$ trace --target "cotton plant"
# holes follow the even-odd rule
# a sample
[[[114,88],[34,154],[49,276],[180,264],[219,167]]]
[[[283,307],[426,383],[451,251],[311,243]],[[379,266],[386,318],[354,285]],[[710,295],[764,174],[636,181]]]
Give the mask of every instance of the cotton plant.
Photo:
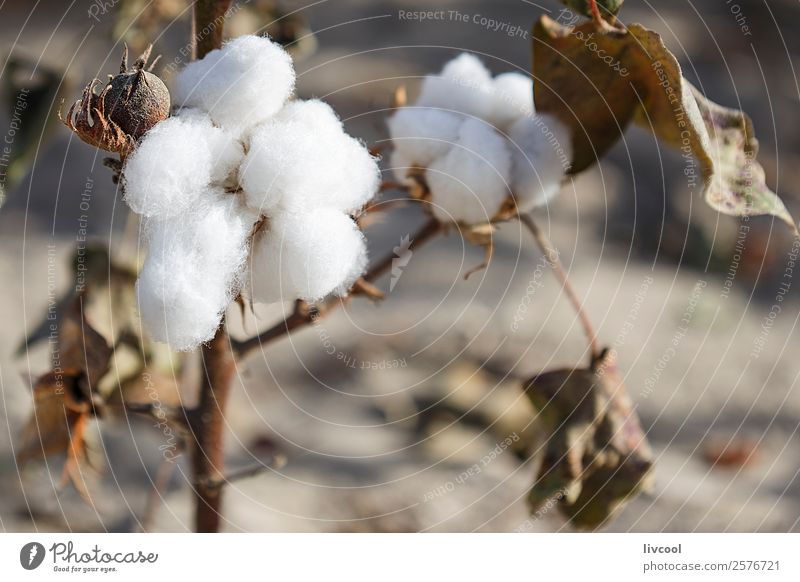
[[[389,163],[399,181],[425,184],[417,196],[428,199],[432,214],[443,223],[473,225],[491,222],[499,217],[523,213],[545,204],[559,191],[571,158],[571,139],[567,127],[553,116],[534,112],[532,81],[529,77],[516,72],[503,73],[493,78],[482,62],[472,54],[462,53],[445,65],[440,74],[424,76],[417,101],[400,107],[387,121],[393,148]]]
[[[336,113],[324,101],[293,99],[295,74],[291,58],[280,46],[263,37],[243,35],[186,66],[176,78],[175,113],[149,130],[126,160],[123,169],[125,201],[143,220],[142,231],[149,250],[136,286],[142,321],[153,338],[180,350],[191,350],[214,336],[227,307],[243,292],[256,304],[298,299],[314,302],[332,293],[344,295],[363,272],[367,262],[365,239],[351,216],[377,193],[381,177],[376,161],[360,141],[348,135]]]
[[[313,323],[344,303],[338,298],[352,289],[374,297],[381,293],[375,282],[396,267],[398,248],[411,253],[453,226],[489,251],[496,222],[517,218],[544,254],[586,334],[588,361],[538,373],[518,386],[533,407],[546,441],[525,443],[525,449],[542,451],[528,501],[532,516],[554,506],[577,528],[602,526],[626,500],[650,486],[653,456],[623,385],[616,352],[604,347],[551,242],[535,222],[530,210],[549,203],[566,177],[588,170],[619,140],[629,123],[644,123],[664,144],[692,152],[705,201],[721,212],[737,216],[770,214],[797,228],[787,209],[766,184],[751,120],[743,112],[714,104],[683,78],[678,61],[657,34],[636,23],[623,25],[616,16],[622,1],[564,2],[592,19],[563,25],[543,15],[532,28],[536,48],[530,64],[536,86],[526,74],[506,73],[493,77],[477,57],[463,54],[448,62],[440,74],[425,76],[414,104],[398,100],[388,123],[393,149],[389,164],[402,184],[386,183],[401,195],[397,203],[418,202],[432,215],[400,246],[388,251],[367,270],[364,238],[353,218],[378,206],[363,207],[380,190],[377,162],[359,141],[347,135],[334,111],[322,101],[294,98],[294,65],[285,51],[267,39],[248,35],[223,44],[227,0],[194,3],[194,29],[210,32],[192,39],[197,58],[177,76],[173,96],[148,64],[149,48],[129,67],[126,57],[98,95],[90,81],[63,121],[84,142],[119,156],[105,160],[122,182],[125,200],[142,218],[142,233],[149,252],[141,270],[112,261],[105,248],[92,262],[100,278],[60,300],[56,367],[38,378],[33,388],[34,413],[26,425],[17,462],[66,452],[64,474],[88,500],[79,465],[86,456],[86,424],[122,402],[126,412],[142,413],[186,436],[197,532],[218,531],[223,521],[222,486],[238,474],[226,472],[224,437],[229,421],[226,411],[237,367],[248,354]],[[227,306],[241,296],[259,304],[296,299],[294,310],[249,338],[234,339],[220,323]],[[176,391],[172,349],[189,350],[200,345],[195,404],[165,400]],[[116,295],[129,298],[108,314],[130,320],[115,337],[100,334],[82,306],[113,287]],[[135,303],[151,337],[168,343],[169,374],[159,379],[150,344],[127,307]],[[121,381],[116,349],[132,344],[142,353],[135,373]],[[588,36],[618,63],[612,67],[584,42]],[[686,115],[676,115],[674,97],[679,96]],[[49,312],[39,328],[52,329]]]

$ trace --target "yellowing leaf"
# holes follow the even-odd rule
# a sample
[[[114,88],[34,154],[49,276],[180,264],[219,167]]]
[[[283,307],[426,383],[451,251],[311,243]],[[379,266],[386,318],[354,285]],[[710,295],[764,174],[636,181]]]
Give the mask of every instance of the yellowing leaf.
[[[572,173],[578,173],[591,166],[615,144],[632,120],[649,129],[660,139],[679,150],[687,161],[684,170],[689,191],[701,191],[709,204],[718,211],[736,216],[770,214],[788,223],[797,232],[794,222],[780,199],[766,186],[763,168],[756,162],[757,144],[749,118],[742,112],[722,107],[706,99],[683,78],[678,61],[667,48],[658,34],[635,23],[624,30],[596,27],[592,21],[576,27],[565,27],[544,15],[534,26],[533,69],[536,111],[555,115],[572,130],[573,148]]]

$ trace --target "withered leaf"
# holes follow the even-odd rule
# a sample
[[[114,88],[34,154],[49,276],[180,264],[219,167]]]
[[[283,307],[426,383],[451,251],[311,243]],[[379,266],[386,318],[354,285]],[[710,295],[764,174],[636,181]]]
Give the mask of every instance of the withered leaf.
[[[709,204],[718,211],[736,216],[770,214],[786,222],[797,232],[794,221],[777,195],[766,186],[764,171],[755,159],[757,144],[750,119],[742,112],[722,107],[706,99],[683,78],[678,61],[667,48],[658,34],[634,23],[625,30],[599,28],[591,21],[576,27],[566,27],[543,15],[534,27],[533,55],[534,98],[537,111],[554,115],[572,129],[573,148],[572,173],[579,173],[592,165],[614,145],[632,120],[650,130],[660,139],[679,150],[687,161],[684,172],[689,190],[700,190]]]
[[[88,496],[80,472],[80,465],[86,458],[85,430],[92,411],[92,405],[84,396],[79,386],[81,372],[72,368],[48,373],[39,378],[33,389],[34,405],[33,414],[23,430],[20,439],[21,444],[16,453],[17,462],[22,465],[29,461],[59,454],[66,454],[61,485],[71,482],[85,500]]]
[[[54,365],[81,371],[86,384],[82,389],[88,394],[107,371],[112,349],[103,337],[90,324],[84,315],[82,295],[76,295],[61,322],[58,331],[58,350],[53,353]]]
[[[533,404],[548,435],[542,462],[529,497],[530,511],[535,512],[549,500],[554,498],[560,511],[578,528],[594,528],[603,524],[621,504],[633,495],[649,488],[652,463],[652,454],[620,379],[613,354],[606,349],[590,369],[563,369],[540,374],[527,384],[526,393]]]

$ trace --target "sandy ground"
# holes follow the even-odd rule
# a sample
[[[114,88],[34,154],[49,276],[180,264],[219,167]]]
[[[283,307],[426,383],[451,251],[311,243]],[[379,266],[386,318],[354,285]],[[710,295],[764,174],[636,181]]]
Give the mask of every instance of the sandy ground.
[[[287,457],[287,465],[234,483],[226,490],[225,531],[552,531],[569,529],[554,510],[530,522],[523,501],[534,477],[537,457],[524,461],[508,450],[467,478],[461,476],[511,433],[526,431],[531,410],[519,391],[519,380],[545,368],[568,366],[585,359],[585,340],[555,281],[525,233],[513,222],[498,233],[496,257],[489,269],[463,281],[463,274],[482,257],[453,233],[414,254],[385,301],[377,307],[363,300],[241,363],[230,408],[227,447],[230,467],[246,467],[275,449]],[[621,208],[640,208],[642,228],[654,228],[645,220],[652,204],[633,205],[654,191],[677,189],[679,164],[667,155],[663,174],[632,169],[661,167],[652,139],[635,132],[603,165],[566,188],[556,203],[535,215],[554,240],[605,341],[619,351],[627,385],[657,456],[655,493],[634,499],[606,529],[610,531],[800,531],[800,402],[797,324],[800,306],[790,289],[776,318],[769,317],[778,292],[776,283],[744,269],[705,271],[651,255],[614,222]],[[28,378],[46,370],[46,351],[40,348],[20,358],[12,354],[18,342],[37,322],[48,302],[47,244],[54,244],[58,258],[54,292],[65,289],[71,276],[65,262],[75,244],[79,198],[89,175],[94,181],[90,229],[97,237],[117,236],[125,213],[94,153],[61,133],[42,153],[32,180],[19,189],[0,216],[0,322],[0,418],[8,425],[0,433],[0,527],[4,530],[130,531],[139,528],[151,482],[159,468],[164,435],[141,420],[115,419],[92,431],[91,443],[103,471],[88,478],[95,508],[86,507],[72,490],[54,494],[60,464],[33,465],[19,475],[11,448],[30,410]],[[326,2],[312,12],[313,27],[343,23],[319,34],[320,51],[299,65],[301,95],[329,95],[354,132],[375,143],[385,137],[380,120],[398,76],[417,75],[440,64],[455,46],[486,52],[495,71],[527,66],[528,41],[451,23],[418,25],[397,20],[397,2],[358,3]],[[797,92],[779,69],[790,61],[776,62],[764,89],[744,82],[757,65],[722,10],[697,3],[736,72],[734,93],[698,32],[702,25],[687,9],[668,8],[656,15],[633,6],[627,15],[677,38],[719,100],[737,94],[762,125],[766,156],[796,155],[798,139],[791,124],[772,124],[762,104],[767,93],[779,113],[796,103]],[[155,530],[184,531],[191,528],[192,500],[186,485],[186,462],[177,463],[154,522]],[[412,209],[395,212],[369,233],[371,255],[380,256],[414,230],[422,217]],[[709,225],[716,248],[731,248],[737,225],[696,203],[679,209],[696,224]],[[508,1],[490,4],[445,2],[441,4],[525,24],[539,11],[525,3]],[[712,468],[703,453],[727,442],[745,443],[755,451],[747,464]],[[91,36],[73,73],[79,78],[91,76],[110,48]],[[749,2],[763,52],[783,50],[777,38],[764,45],[771,22]],[[790,246],[783,235],[771,235],[777,274],[783,272]],[[274,308],[245,323],[246,331],[275,322],[280,312]],[[46,21],[24,41],[35,51],[53,27]],[[63,26],[74,32],[86,29],[81,15],[71,14]],[[792,199],[791,163],[779,166]],[[777,2],[777,13],[797,16],[797,9]],[[245,333],[239,317],[230,313],[234,333]],[[370,23],[346,22],[372,16]]]

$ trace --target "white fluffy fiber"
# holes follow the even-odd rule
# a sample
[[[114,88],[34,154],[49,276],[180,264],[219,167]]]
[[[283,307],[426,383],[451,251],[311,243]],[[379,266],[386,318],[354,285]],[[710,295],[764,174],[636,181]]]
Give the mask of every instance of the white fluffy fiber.
[[[509,136],[511,141],[512,159],[511,183],[520,212],[526,212],[538,206],[544,205],[559,192],[562,181],[571,161],[572,155],[571,137],[568,128],[553,116],[540,114],[530,118],[523,118],[514,123],[510,130]]]
[[[176,350],[188,350],[212,338],[226,308],[241,288],[243,271],[248,253],[248,239],[257,216],[246,210],[239,199],[218,188],[203,189],[197,205],[187,214],[166,218],[146,220],[145,233],[149,243],[149,254],[137,283],[137,292],[140,314],[145,325],[155,340],[169,343]]]
[[[178,214],[195,205],[202,190],[212,182],[222,182],[239,163],[243,155],[242,147],[230,134],[214,126],[206,115],[199,112],[187,112],[185,116],[180,114],[163,121],[150,130],[126,162],[124,173],[125,179],[125,200],[134,211],[145,216],[169,216]]]
[[[148,132],[124,165],[125,198],[132,209],[143,216],[149,253],[136,286],[142,320],[154,339],[167,342],[177,350],[189,350],[212,338],[228,305],[252,278],[251,298],[259,302],[300,299],[317,300],[331,293],[345,294],[367,266],[365,239],[351,217],[376,194],[381,180],[377,161],[360,141],[348,135],[336,113],[321,100],[289,101],[294,85],[294,71],[286,51],[263,37],[240,37],[186,67],[177,78],[177,112]],[[248,262],[250,238],[259,219],[265,221]]]
[[[277,115],[253,131],[249,150],[241,169],[241,184],[249,206],[268,213],[277,209],[294,211],[324,207],[346,212],[356,211],[373,197],[380,183],[379,169],[376,161],[361,143],[346,134],[339,119],[328,105],[316,100],[292,102]]]
[[[522,117],[530,117],[534,114],[533,91],[533,83],[531,78],[516,72],[502,73],[493,79],[493,94],[492,107],[489,119],[499,130],[506,132],[514,122]]]
[[[182,106],[197,107],[209,113],[214,121],[223,126],[233,128],[258,123],[267,119],[279,111],[294,90],[295,76],[291,58],[281,46],[264,37],[247,35],[238,37],[228,42],[220,49],[212,51],[202,59],[189,64],[177,75],[175,102]]]
[[[511,156],[506,140],[485,122],[469,118],[461,126],[457,142],[448,153],[434,161],[429,167],[426,175],[433,197],[433,212],[443,221],[453,221],[471,224],[488,221],[500,208],[504,200],[510,195],[509,182],[511,166]]]
[[[366,265],[366,250],[364,238],[351,218],[333,209],[319,208],[306,213],[288,213],[279,215],[270,225],[269,229],[256,241],[251,264],[251,297],[255,302],[264,303],[289,300],[298,298],[310,301],[318,300],[333,292],[343,295],[362,273]]]
[[[439,108],[458,112],[468,116],[473,116],[485,118],[491,113],[493,102],[492,79],[490,74],[481,61],[472,54],[463,53],[446,64],[439,76],[425,76],[416,104],[421,107]]]
[[[439,109],[424,107],[402,107],[388,119],[389,130],[393,140],[395,151],[403,152],[409,161],[420,166],[425,167],[438,157],[446,153],[457,138],[460,125],[463,120],[462,116]]]
[[[419,97],[414,104],[399,109],[387,121],[394,148],[390,161],[391,169],[399,180],[405,179],[409,166],[424,168],[435,215],[442,221],[453,221],[469,224],[488,221],[498,212],[506,199],[513,195],[522,213],[547,202],[559,189],[571,159],[571,141],[567,129],[554,118],[534,113],[533,82],[528,76],[515,72],[501,74],[493,79],[481,61],[473,55],[463,53],[446,64],[440,75],[429,75],[423,80]]]

